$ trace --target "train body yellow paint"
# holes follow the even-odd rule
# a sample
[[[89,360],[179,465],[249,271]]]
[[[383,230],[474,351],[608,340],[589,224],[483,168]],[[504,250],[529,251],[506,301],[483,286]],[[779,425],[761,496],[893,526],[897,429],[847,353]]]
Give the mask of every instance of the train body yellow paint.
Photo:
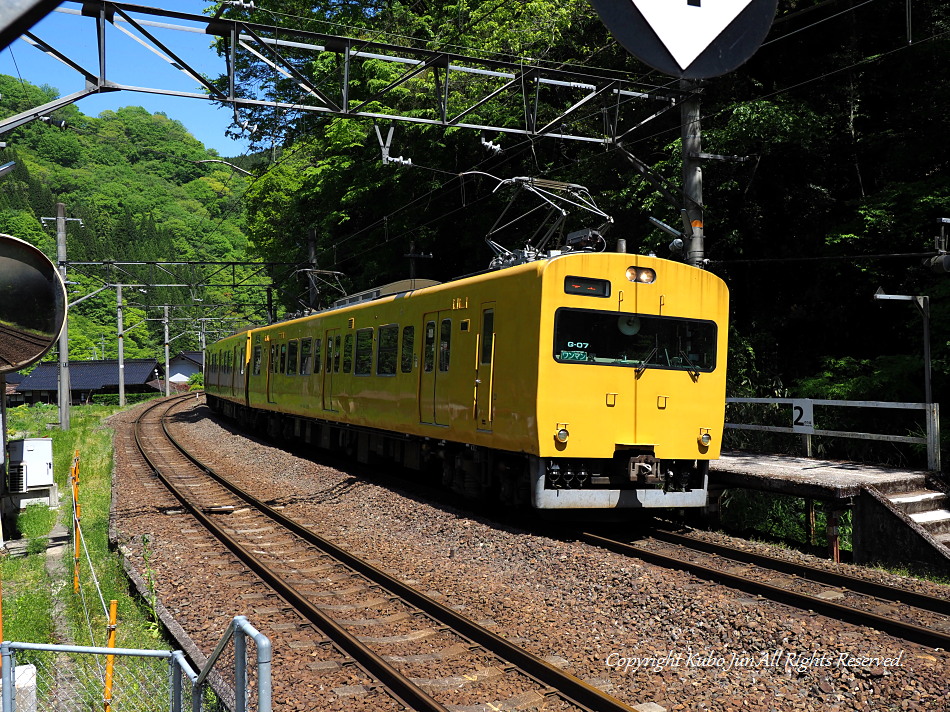
[[[513,503],[525,501],[538,508],[704,507],[709,460],[719,457],[724,418],[728,291],[719,277],[681,263],[621,253],[569,253],[443,284],[399,286],[405,290],[233,335],[207,348],[205,385],[211,407],[278,436],[301,438],[321,446],[351,449],[362,462],[381,456],[415,469],[440,468],[444,482],[475,497],[491,493]]]

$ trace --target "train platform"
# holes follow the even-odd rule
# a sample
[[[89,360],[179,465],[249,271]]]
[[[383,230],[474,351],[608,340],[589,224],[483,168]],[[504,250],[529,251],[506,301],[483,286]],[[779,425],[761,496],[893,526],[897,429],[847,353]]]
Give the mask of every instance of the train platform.
[[[826,514],[829,555],[835,562],[839,560],[839,524],[845,512],[852,511],[852,544],[855,563],[883,563],[945,573],[950,572],[950,486],[936,474],[925,471],[878,467],[843,461],[733,451],[723,453],[720,459],[710,463],[710,504],[708,511],[711,521],[718,521],[720,495],[727,489],[738,488],[800,498],[806,500],[808,538],[812,541],[815,524],[815,503],[819,501]]]
[[[865,485],[870,485],[882,492],[906,491],[925,487],[927,474],[923,471],[886,468],[841,461],[732,451],[723,453],[720,459],[710,463],[710,479],[713,486],[725,488],[735,487],[758,490],[808,499],[816,499],[846,505],[848,500],[859,495]]]

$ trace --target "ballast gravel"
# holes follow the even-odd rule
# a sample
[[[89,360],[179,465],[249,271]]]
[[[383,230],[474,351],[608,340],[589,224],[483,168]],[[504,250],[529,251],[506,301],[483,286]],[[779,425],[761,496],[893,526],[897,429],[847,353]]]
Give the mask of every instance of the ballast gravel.
[[[950,709],[950,654],[896,639],[881,633],[763,600],[692,576],[576,542],[538,535],[520,529],[510,516],[497,520],[385,486],[362,476],[357,468],[338,469],[322,463],[316,450],[305,458],[251,437],[214,418],[202,400],[195,400],[188,415],[175,425],[174,434],[204,462],[320,534],[542,657],[551,660],[636,709],[742,711],[822,710],[826,712],[912,710],[935,712]],[[868,577],[950,597],[950,587],[863,570]],[[148,496],[132,485],[137,475],[117,459],[117,498]],[[222,586],[216,608],[253,618]],[[162,537],[181,537],[181,531],[153,532],[152,546],[159,547]],[[159,566],[151,575],[181,580],[181,573],[164,572]],[[781,555],[815,562],[815,558],[785,550]],[[190,576],[208,576],[197,566]],[[148,508],[147,500],[139,500],[139,510]],[[122,520],[114,522],[121,535]]]

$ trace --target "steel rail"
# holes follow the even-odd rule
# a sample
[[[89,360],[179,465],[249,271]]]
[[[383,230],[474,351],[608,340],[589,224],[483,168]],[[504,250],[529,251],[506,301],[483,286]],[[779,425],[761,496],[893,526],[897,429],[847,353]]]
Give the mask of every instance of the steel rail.
[[[24,341],[36,344],[48,344],[52,338],[52,335],[45,336],[4,324],[0,324],[0,332],[11,335]]]
[[[630,542],[626,542],[589,532],[574,532],[575,536],[581,541],[625,555],[633,556],[658,565],[683,569],[693,575],[795,607],[816,612],[836,619],[873,628],[905,640],[933,648],[950,649],[950,633],[938,631],[836,603],[808,594],[788,590],[776,585],[766,583],[651,550]]]
[[[440,704],[355,637],[321,611],[293,586],[285,581],[281,576],[259,560],[183,494],[161,470],[145,451],[140,430],[143,418],[161,405],[169,405],[162,417],[161,424],[167,435],[165,419],[169,411],[189,395],[171,401],[160,401],[142,412],[135,422],[134,433],[136,446],[152,471],[198,521],[294,608],[309,620],[392,692],[399,702],[413,709],[428,712],[448,712],[447,708]],[[184,452],[176,441],[170,439],[173,445],[202,470],[208,472],[207,468],[200,465]]]
[[[586,682],[566,672],[528,651],[519,647],[390,575],[357,556],[346,551],[268,505],[220,475],[189,454],[168,430],[163,419],[166,435],[192,463],[203,470],[218,483],[262,512],[274,521],[366,577],[497,656],[513,664],[542,686],[550,687],[579,707],[600,712],[633,712],[630,707]]]
[[[950,615],[950,600],[929,595],[890,585],[866,580],[845,574],[823,569],[799,562],[791,562],[764,554],[747,551],[723,544],[719,544],[700,540],[668,530],[653,530],[652,537],[669,543],[678,544],[728,558],[790,574],[809,581],[841,587],[851,591],[897,603],[909,604],[917,608],[944,615]]]

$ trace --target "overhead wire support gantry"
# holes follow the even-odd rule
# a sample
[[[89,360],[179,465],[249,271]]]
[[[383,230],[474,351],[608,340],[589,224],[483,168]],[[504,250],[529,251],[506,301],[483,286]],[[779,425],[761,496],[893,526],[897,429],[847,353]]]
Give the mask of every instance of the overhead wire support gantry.
[[[20,38],[83,76],[86,88],[0,121],[0,135],[92,94],[123,90],[209,100],[234,107],[236,125],[248,128],[238,112],[243,108],[270,107],[291,111],[324,113],[341,117],[403,122],[612,145],[617,137],[649,119],[655,108],[638,117],[631,108],[649,100],[675,106],[683,95],[678,89],[657,87],[631,81],[620,73],[584,68],[545,67],[536,62],[474,57],[445,51],[402,46],[219,17],[210,17],[104,0],[81,2],[68,1],[54,11],[76,17],[78,34],[86,23],[98,49],[98,67],[90,69],[30,31]],[[106,38],[110,43],[123,38],[106,30],[111,27],[137,43],[199,85],[199,91],[185,91],[127,84],[111,80]],[[184,58],[182,50],[161,39],[170,31],[223,38],[226,48],[224,66],[217,81],[207,79]],[[290,101],[262,97],[263,90],[241,90],[236,75],[237,63],[246,59],[266,64],[275,74],[294,83],[299,93]],[[362,94],[352,81],[359,64],[370,60],[392,63],[406,68],[384,88]],[[519,101],[524,111],[512,112],[512,124],[481,123],[473,119],[486,104],[498,100]],[[401,113],[395,104],[381,111],[377,106],[410,82],[418,86],[417,98],[432,102],[425,113],[414,103],[412,112]],[[322,76],[308,77],[302,65],[318,66],[316,59],[328,52],[340,60]],[[557,92],[559,110],[550,109],[555,102],[540,101],[545,92]],[[450,91],[465,82],[470,92],[466,99]],[[481,84],[471,92],[474,78]]]

